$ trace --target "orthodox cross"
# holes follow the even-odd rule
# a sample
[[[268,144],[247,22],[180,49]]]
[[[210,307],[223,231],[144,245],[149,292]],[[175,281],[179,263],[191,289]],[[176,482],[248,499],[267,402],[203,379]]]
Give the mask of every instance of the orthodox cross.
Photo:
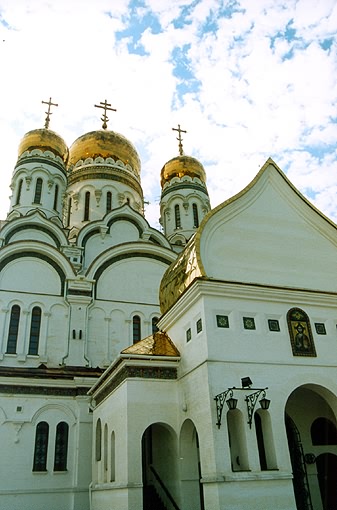
[[[105,100],[103,104],[103,102],[100,102],[100,105],[93,105],[98,108],[102,108],[104,111],[103,115],[101,119],[103,122],[102,128],[105,129],[107,129],[107,123],[109,120],[109,119],[106,114],[107,111],[112,111],[116,112],[118,110],[111,108],[111,103],[107,103],[107,100]]]
[[[181,157],[183,155],[183,151],[182,140],[181,133],[187,133],[187,131],[183,130],[180,128],[180,124],[178,124],[178,128],[173,128],[171,129],[178,132],[178,136],[177,139],[179,143],[179,153]]]
[[[52,106],[58,106],[58,104],[54,103],[52,103],[51,98],[51,96],[48,102],[42,101],[42,104],[47,104],[48,106],[48,110],[49,111],[45,112],[47,116],[46,115],[45,124],[45,129],[47,129],[49,128],[50,118],[51,113],[50,108]]]

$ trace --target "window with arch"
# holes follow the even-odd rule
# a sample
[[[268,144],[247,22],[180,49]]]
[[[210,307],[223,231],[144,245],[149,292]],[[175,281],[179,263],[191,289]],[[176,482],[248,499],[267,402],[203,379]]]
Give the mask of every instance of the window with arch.
[[[106,195],[106,211],[107,213],[111,211],[112,209],[112,192],[110,191],[108,191]]]
[[[337,445],[337,429],[334,423],[330,420],[324,417],[319,417],[312,423],[311,428],[311,437],[313,445]]]
[[[232,471],[244,471],[249,470],[247,446],[247,442],[245,432],[244,418],[240,410],[236,409],[227,411],[227,424],[229,441],[231,462]]]
[[[8,335],[7,346],[6,353],[11,354],[16,354],[18,336],[20,316],[20,307],[17,305],[13,305],[11,311],[9,326]]]
[[[40,335],[41,317],[41,309],[38,307],[34,307],[32,311],[30,330],[28,355],[38,355],[39,339]]]
[[[41,199],[42,193],[43,182],[42,178],[38,177],[36,181],[34,199],[34,204],[39,204],[41,203]]]
[[[159,318],[157,317],[153,317],[152,320],[152,334],[153,334],[160,330],[159,329],[157,325],[159,320]]]
[[[104,463],[103,461],[104,473],[104,482],[107,482],[108,480],[108,428],[107,424],[105,424],[104,429],[104,440],[103,457]]]
[[[69,227],[70,223],[71,210],[72,206],[72,199],[70,198],[69,197],[68,204],[67,217],[66,226]]]
[[[174,209],[175,213],[175,227],[176,229],[181,228],[181,223],[180,208],[178,204],[176,204]]]
[[[96,425],[96,442],[95,446],[96,456],[96,461],[100,461],[101,460],[102,440],[102,428],[101,421],[99,418]]]
[[[19,183],[18,184],[16,200],[15,205],[18,205],[20,203],[21,195],[22,191],[23,179],[20,179]]]
[[[49,426],[47,422],[43,421],[37,424],[36,430],[34,452],[33,471],[46,471],[47,461],[48,442],[49,434]]]
[[[89,219],[90,205],[90,193],[88,190],[85,194],[85,199],[84,212],[84,216],[83,220],[86,221],[90,220]]]
[[[55,444],[54,463],[54,471],[66,471],[67,469],[68,442],[69,430],[69,425],[65,422],[59,422],[56,428]]]
[[[260,469],[262,470],[277,469],[277,465],[271,422],[269,412],[265,410],[260,409],[254,413],[254,420],[257,444],[260,464]]]
[[[133,318],[133,343],[134,343],[138,342],[141,338],[141,321],[139,316],[137,315],[136,314]]]
[[[199,226],[199,221],[198,208],[196,203],[193,203],[192,207],[193,213],[193,224],[194,228],[198,228]]]
[[[57,184],[55,185],[54,198],[53,209],[56,210],[57,210],[58,206],[58,200],[59,190],[59,186]]]

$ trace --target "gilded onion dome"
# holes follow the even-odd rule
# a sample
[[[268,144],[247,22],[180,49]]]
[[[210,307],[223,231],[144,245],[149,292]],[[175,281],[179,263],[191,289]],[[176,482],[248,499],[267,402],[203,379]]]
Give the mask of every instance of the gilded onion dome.
[[[116,162],[120,161],[125,165],[130,165],[134,173],[139,177],[141,164],[137,151],[130,141],[120,134],[112,131],[103,130],[99,130],[84,134],[75,141],[70,148],[69,155],[68,169],[71,172],[74,166],[81,160],[84,162],[88,157],[94,159],[98,157],[107,158],[113,158]]]
[[[204,184],[206,184],[206,174],[204,169],[201,163],[196,159],[190,156],[181,155],[168,161],[163,167],[161,171],[161,187],[163,188],[165,184],[175,177],[181,178],[185,176],[189,176],[192,178],[197,178]]]
[[[50,151],[55,155],[61,158],[64,163],[67,163],[69,151],[67,146],[63,139],[59,135],[52,131],[45,128],[33,130],[25,134],[23,138],[20,143],[18,151],[18,158],[20,158],[26,151],[30,152],[35,149],[41,150],[43,152]]]

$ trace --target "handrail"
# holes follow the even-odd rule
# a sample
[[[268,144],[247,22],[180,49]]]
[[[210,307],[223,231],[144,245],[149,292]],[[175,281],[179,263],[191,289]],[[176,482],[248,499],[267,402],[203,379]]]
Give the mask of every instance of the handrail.
[[[170,501],[175,509],[176,510],[180,510],[180,509],[173,498],[169,491],[162,480],[161,479],[159,475],[155,469],[152,465],[150,465],[150,469],[153,474],[161,487]]]

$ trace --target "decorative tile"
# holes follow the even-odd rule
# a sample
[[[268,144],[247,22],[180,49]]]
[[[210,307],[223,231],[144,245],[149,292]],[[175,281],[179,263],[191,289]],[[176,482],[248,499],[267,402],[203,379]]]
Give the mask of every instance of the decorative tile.
[[[325,324],[323,323],[315,323],[315,325],[316,333],[322,335],[326,335],[326,331]]]
[[[243,319],[244,329],[253,330],[255,330],[256,329],[255,324],[255,319],[250,317],[243,317]]]
[[[186,331],[186,342],[189,342],[191,339],[191,328],[188,328]]]
[[[222,328],[229,328],[229,320],[228,316],[224,315],[216,315],[216,317],[217,327]]]
[[[197,333],[200,333],[202,330],[202,319],[200,318],[196,323],[196,327]]]
[[[275,319],[268,319],[268,323],[269,329],[270,331],[279,332],[280,330],[280,328],[279,321]]]

